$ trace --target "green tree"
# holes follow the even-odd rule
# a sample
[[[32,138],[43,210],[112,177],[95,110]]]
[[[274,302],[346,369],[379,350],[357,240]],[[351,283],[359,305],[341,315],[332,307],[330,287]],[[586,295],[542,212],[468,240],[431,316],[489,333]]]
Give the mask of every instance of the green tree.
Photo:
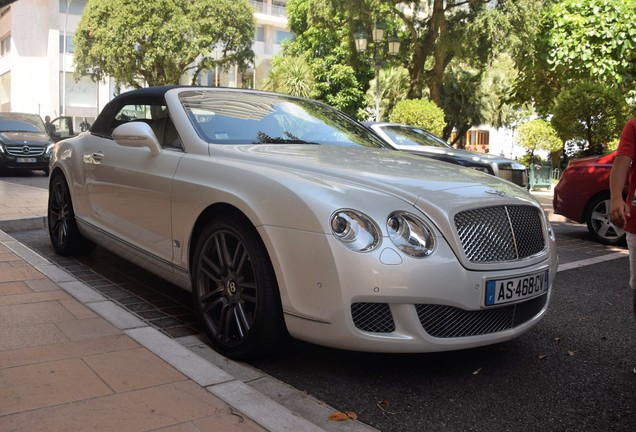
[[[421,99],[411,99],[398,102],[394,108],[390,116],[390,122],[406,124],[418,127],[427,130],[436,135],[441,135],[445,126],[444,115],[443,111],[432,101]]]
[[[460,113],[448,111],[459,106],[444,104],[445,85],[465,76],[447,79],[450,64],[455,66],[455,70],[464,65],[477,72],[475,79],[479,81],[483,72],[491,69],[501,53],[506,52],[515,58],[523,53],[523,49],[537,32],[531,29],[544,4],[544,0],[501,0],[494,2],[487,0],[433,0],[427,1],[365,0],[290,0],[287,9],[290,27],[296,36],[295,41],[286,47],[286,55],[306,53],[316,73],[316,82],[330,82],[329,71],[336,64],[346,64],[353,68],[350,82],[355,90],[366,91],[374,74],[375,62],[373,45],[363,53],[356,53],[354,35],[361,29],[371,36],[376,19],[386,24],[385,36],[397,35],[401,42],[400,52],[394,60],[385,58],[386,44],[379,46],[377,52],[385,70],[400,63],[408,72],[408,87],[407,98],[414,99],[426,97],[443,107],[450,125],[456,119],[461,118]],[[318,97],[326,101],[328,91],[334,92],[335,88],[324,85],[324,93]],[[480,116],[463,117],[461,123],[470,122]],[[366,100],[350,98],[361,108]],[[478,92],[479,86],[475,85],[470,88]],[[498,102],[492,106],[506,106]]]
[[[317,93],[312,70],[304,57],[290,57],[278,56],[273,59],[272,67],[263,89],[302,97],[311,98],[315,97]]]
[[[534,154],[536,150],[545,150],[549,151],[552,157],[552,166],[557,167],[560,155],[563,149],[563,142],[559,137],[556,131],[548,121],[541,119],[536,119],[521,124],[517,131],[517,144],[528,151],[530,155],[530,161],[534,160]]]
[[[385,119],[389,118],[391,113],[398,102],[406,99],[409,87],[409,82],[408,71],[401,67],[392,67],[388,69],[382,69],[379,74],[380,88],[380,119]],[[367,92],[367,106],[375,106],[377,80],[373,79]]]
[[[328,6],[317,0],[291,0],[287,6],[288,26],[296,37],[284,44],[282,55],[292,57],[304,57],[309,65],[317,91],[314,97],[356,117],[365,103],[365,86],[361,83],[368,83],[373,72],[367,65],[361,65],[352,57],[355,48],[351,46],[353,40],[350,36],[348,21],[350,16],[348,11],[339,9],[330,14],[318,13]]]
[[[149,85],[177,84],[185,73],[192,72],[194,83],[201,71],[234,65],[244,69],[253,59],[252,42],[255,29],[253,10],[247,0],[150,0],[142,2],[133,0],[91,0],[86,6],[75,34],[75,78],[89,72],[97,81],[111,75],[119,84],[140,88],[143,80]]]
[[[456,144],[462,149],[465,143],[461,139],[471,127],[482,124],[484,120],[481,102],[479,98],[479,89],[481,82],[481,74],[477,71],[465,65],[452,66],[445,76],[444,86],[442,96],[442,106],[446,115],[446,125],[441,136],[445,139],[449,138],[453,129],[456,133],[456,139],[450,144]]]
[[[568,141],[572,140],[584,143],[583,154],[604,154],[606,144],[619,135],[626,119],[627,110],[624,98],[618,90],[599,83],[582,82],[560,93],[555,102],[551,123],[563,141]]]
[[[541,32],[520,66],[523,72],[519,87],[523,92],[521,97],[533,99],[539,112],[546,114],[551,111],[555,97],[564,89],[570,88],[575,82],[582,81],[600,82],[618,89],[633,102],[636,98],[636,90],[634,86],[636,74],[636,4],[633,0],[563,0],[552,4],[541,20]]]

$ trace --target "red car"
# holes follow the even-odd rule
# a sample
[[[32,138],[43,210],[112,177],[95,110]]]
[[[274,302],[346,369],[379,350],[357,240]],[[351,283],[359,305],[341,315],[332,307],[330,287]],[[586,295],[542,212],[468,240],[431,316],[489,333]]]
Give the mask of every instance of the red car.
[[[620,244],[624,242],[625,236],[624,230],[617,227],[610,222],[609,217],[610,194],[609,189],[609,179],[612,166],[617,153],[615,152],[604,155],[571,160],[561,177],[559,182],[554,190],[553,207],[555,213],[580,223],[586,223],[590,233],[596,241],[606,244]]]

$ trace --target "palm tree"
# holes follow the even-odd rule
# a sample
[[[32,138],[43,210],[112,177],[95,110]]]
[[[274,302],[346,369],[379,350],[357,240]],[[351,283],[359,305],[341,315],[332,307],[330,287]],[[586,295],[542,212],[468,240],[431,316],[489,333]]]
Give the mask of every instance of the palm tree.
[[[304,57],[290,57],[278,56],[273,59],[272,66],[267,79],[264,84],[264,89],[280,93],[309,98],[315,97],[317,93],[313,74],[309,65]]]

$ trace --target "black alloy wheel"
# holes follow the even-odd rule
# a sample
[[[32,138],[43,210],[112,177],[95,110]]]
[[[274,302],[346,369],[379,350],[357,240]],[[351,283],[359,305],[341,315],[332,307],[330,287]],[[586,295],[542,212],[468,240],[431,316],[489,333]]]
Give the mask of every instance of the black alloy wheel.
[[[201,233],[194,254],[192,277],[192,284],[196,314],[213,347],[222,354],[232,358],[241,359],[257,357],[265,354],[276,347],[285,333],[279,294],[274,271],[263,243],[252,225],[242,219],[211,221]]]
[[[58,174],[50,181],[47,216],[49,236],[54,249],[59,254],[64,256],[71,255],[83,255],[89,253],[94,249],[95,245],[84,237],[80,233],[75,220],[75,216],[69,190],[66,181],[62,175]]]

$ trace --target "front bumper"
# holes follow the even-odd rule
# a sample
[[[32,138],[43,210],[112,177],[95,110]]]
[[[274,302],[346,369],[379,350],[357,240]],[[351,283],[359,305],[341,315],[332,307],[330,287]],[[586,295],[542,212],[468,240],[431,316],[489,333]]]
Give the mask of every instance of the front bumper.
[[[367,253],[356,253],[347,249],[331,236],[290,230],[276,227],[260,227],[276,270],[287,327],[290,334],[298,339],[342,349],[379,352],[427,352],[455,350],[497,343],[517,337],[538,323],[546,312],[557,265],[556,247],[551,240],[543,260],[532,260],[533,265],[511,267],[502,264],[501,269],[483,271],[468,270],[462,266],[445,240],[439,236],[436,250],[431,256],[415,260],[397,252],[386,238],[378,249]],[[543,271],[549,271],[549,289],[547,293],[527,300],[500,306],[485,306],[485,280],[494,278],[502,279]],[[436,319],[446,329],[471,319],[474,324],[468,326],[468,333],[434,332],[427,323]],[[510,315],[512,320],[510,325],[490,326],[491,322],[503,319]],[[490,329],[485,332],[478,330],[484,326]]]
[[[0,168],[20,170],[46,170],[49,168],[49,164],[51,157],[50,153],[47,153],[35,156],[23,156],[25,157],[11,155],[4,152],[0,152]]]

